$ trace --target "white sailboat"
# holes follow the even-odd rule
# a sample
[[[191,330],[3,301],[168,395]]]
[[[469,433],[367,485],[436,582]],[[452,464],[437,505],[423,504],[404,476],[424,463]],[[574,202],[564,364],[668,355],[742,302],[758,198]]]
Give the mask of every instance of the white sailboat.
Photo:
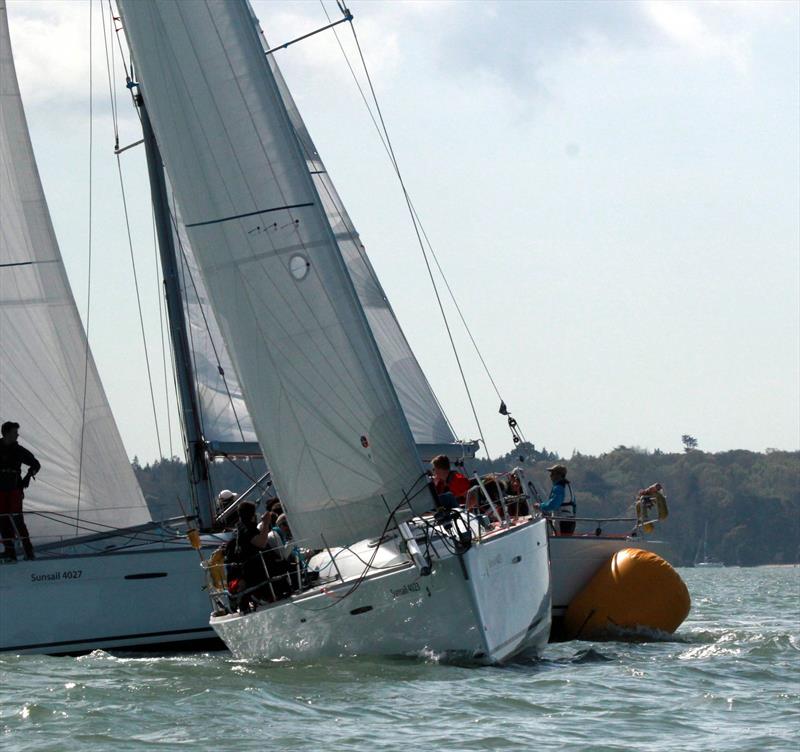
[[[192,252],[242,386],[253,426],[298,544],[325,551],[316,559],[321,583],[280,601],[259,603],[253,612],[215,613],[210,623],[236,655],[257,658],[438,652],[492,663],[545,643],[550,628],[550,592],[545,520],[529,518],[488,531],[464,512],[436,520],[426,513],[438,505],[423,470],[409,413],[376,319],[392,327],[393,315],[370,269],[364,279],[377,294],[367,303],[342,245],[357,240],[352,225],[335,228],[344,211],[308,167],[317,155],[308,153],[273,61],[267,61],[253,16],[246,2],[123,2],[120,8],[140,87]]]
[[[103,648],[126,648],[172,644],[188,645],[216,639],[207,622],[208,602],[197,576],[197,554],[186,542],[180,521],[154,523],[130,465],[95,366],[62,261],[37,170],[14,67],[5,2],[0,0],[0,353],[0,417],[21,423],[21,443],[31,449],[42,463],[42,471],[25,492],[25,516],[37,558],[0,565],[0,651],[66,653]]]
[[[720,568],[725,566],[723,562],[721,561],[709,558],[707,541],[708,537],[708,522],[706,521],[704,528],[704,533],[702,542],[698,549],[695,559],[694,566],[700,568]],[[700,552],[702,549],[702,558],[700,558]]]

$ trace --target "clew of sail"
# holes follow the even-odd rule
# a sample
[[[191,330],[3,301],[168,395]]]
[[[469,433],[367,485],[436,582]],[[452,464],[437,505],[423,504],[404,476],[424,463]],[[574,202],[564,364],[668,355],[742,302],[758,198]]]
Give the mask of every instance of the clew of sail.
[[[39,545],[84,532],[141,524],[150,521],[148,509],[129,462],[93,360],[87,349],[86,335],[69,284],[48,211],[32,149],[12,55],[5,3],[0,1],[0,354],[0,421],[13,420],[21,424],[21,444],[32,450],[42,464],[42,471],[25,492],[26,521],[32,536]],[[84,420],[84,374],[86,374],[85,425]]]
[[[342,544],[380,532],[390,510],[411,496],[418,512],[432,505],[412,436],[307,166],[245,2],[134,2],[120,1],[123,21],[159,145],[211,303],[241,379],[256,432],[296,536],[312,543]]]

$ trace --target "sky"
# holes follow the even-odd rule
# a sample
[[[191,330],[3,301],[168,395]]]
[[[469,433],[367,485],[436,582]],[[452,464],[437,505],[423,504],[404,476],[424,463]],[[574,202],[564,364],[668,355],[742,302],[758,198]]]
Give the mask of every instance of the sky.
[[[494,382],[529,442],[560,454],[601,453],[620,445],[679,452],[683,433],[694,435],[704,451],[800,449],[800,2],[384,2],[351,0],[354,23],[407,187]],[[174,402],[163,367],[157,269],[142,147],[124,153],[121,163],[156,403],[153,415],[116,160],[101,7],[93,3],[90,68],[90,14],[87,0],[9,0],[8,9],[15,60],[38,164],[58,239],[84,322],[89,288],[89,199],[91,186],[91,304],[88,313],[90,343],[128,452],[144,462],[181,452]],[[478,435],[403,197],[333,32],[326,31],[276,54],[299,108],[356,226],[408,339],[458,435],[468,440]],[[490,455],[512,449],[497,395],[450,303],[445,303]],[[328,23],[320,2],[255,2],[254,7],[271,44],[283,43]],[[121,145],[141,138],[116,60],[114,68]],[[364,81],[346,23],[337,35]],[[331,17],[339,15],[335,3],[325,0]]]

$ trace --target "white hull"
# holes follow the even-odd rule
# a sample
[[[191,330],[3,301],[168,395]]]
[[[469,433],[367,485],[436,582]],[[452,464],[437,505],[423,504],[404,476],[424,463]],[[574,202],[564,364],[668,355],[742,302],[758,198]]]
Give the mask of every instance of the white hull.
[[[524,651],[538,651],[546,644],[550,628],[550,592],[545,521],[539,519],[484,538],[460,557],[448,553],[443,546],[434,544],[441,558],[434,557],[432,574],[424,578],[407,558],[387,570],[371,570],[352,594],[341,597],[355,585],[356,577],[329,587],[318,587],[279,603],[263,605],[253,613],[212,617],[211,624],[236,657],[256,659],[284,658],[310,660],[320,657],[360,655],[434,655],[494,664]]]
[[[558,628],[570,603],[588,583],[601,566],[620,550],[627,548],[636,548],[661,554],[664,548],[662,543],[638,537],[608,537],[589,535],[549,536],[552,588],[552,609],[554,638],[558,638]]]
[[[215,638],[208,625],[209,601],[204,589],[197,551],[179,541],[168,541],[104,553],[90,552],[92,547],[101,550],[107,540],[76,547],[79,552],[68,556],[42,555],[35,560],[0,565],[0,651],[19,653],[77,653],[100,649],[125,649],[180,644],[184,645]]]

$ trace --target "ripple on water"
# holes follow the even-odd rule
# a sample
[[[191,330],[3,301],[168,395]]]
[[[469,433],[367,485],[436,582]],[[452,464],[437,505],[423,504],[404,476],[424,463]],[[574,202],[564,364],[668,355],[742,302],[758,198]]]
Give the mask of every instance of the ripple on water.
[[[522,658],[502,667],[470,667],[440,661],[438,657],[254,663],[234,659],[226,652],[158,656],[116,655],[99,650],[80,658],[0,655],[0,726],[5,752],[77,749],[87,752],[192,748],[196,750],[378,750],[525,750],[699,752],[708,750],[797,752],[800,694],[799,638],[794,598],[800,579],[800,570],[764,569],[686,573],[694,604],[689,619],[671,639],[631,643],[565,643],[549,646],[541,659]]]

